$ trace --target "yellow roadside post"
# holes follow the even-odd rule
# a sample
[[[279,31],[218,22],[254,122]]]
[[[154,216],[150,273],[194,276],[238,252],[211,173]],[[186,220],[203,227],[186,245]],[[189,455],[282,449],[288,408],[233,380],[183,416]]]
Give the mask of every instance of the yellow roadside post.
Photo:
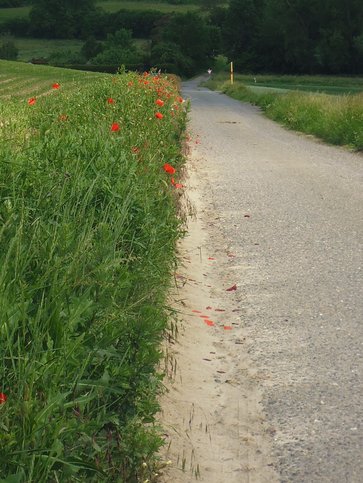
[[[234,80],[233,66],[233,62],[230,62],[230,76],[231,84],[233,84]]]

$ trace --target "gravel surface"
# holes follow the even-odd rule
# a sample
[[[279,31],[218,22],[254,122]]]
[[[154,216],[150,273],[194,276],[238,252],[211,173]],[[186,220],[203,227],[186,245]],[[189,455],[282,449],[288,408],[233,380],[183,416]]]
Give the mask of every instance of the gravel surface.
[[[341,148],[328,146],[307,136],[289,132],[263,116],[257,108],[231,99],[222,94],[198,87],[198,79],[183,83],[183,95],[191,100],[190,129],[197,144],[200,158],[200,176],[207,177],[210,186],[209,199],[229,249],[235,253],[240,267],[235,274],[238,289],[235,294],[241,313],[240,319],[247,336],[247,350],[260,375],[264,409],[273,431],[273,455],[281,482],[334,483],[357,483],[363,481],[362,450],[362,380],[359,372],[362,368],[362,323],[363,319],[362,252],[363,229],[362,216],[362,201],[363,157]]]

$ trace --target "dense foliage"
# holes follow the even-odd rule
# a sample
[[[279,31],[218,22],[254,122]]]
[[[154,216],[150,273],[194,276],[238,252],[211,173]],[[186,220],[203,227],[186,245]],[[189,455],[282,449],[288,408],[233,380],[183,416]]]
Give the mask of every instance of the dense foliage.
[[[363,10],[361,0],[231,0],[227,9],[214,13],[214,17],[224,32],[222,49],[235,64],[237,68],[264,71],[307,73],[363,73]]]
[[[71,0],[34,0],[29,20],[21,18],[2,23],[1,28],[3,32],[9,31],[16,35],[49,38],[76,38],[85,40],[92,38],[104,42],[109,34],[114,34],[122,29],[130,30],[133,39],[140,38],[151,40],[149,48],[137,62],[146,65],[157,65],[168,71],[190,76],[207,68],[219,54],[234,62],[236,71],[324,74],[359,74],[363,72],[363,10],[361,0],[231,0],[226,3],[215,0],[199,0],[200,10],[186,13],[161,13],[154,9],[142,10],[120,10],[112,14],[104,11],[101,3],[90,0],[75,1]],[[110,63],[117,58],[115,52],[111,55],[103,55],[105,63]],[[136,58],[125,53],[122,58]]]

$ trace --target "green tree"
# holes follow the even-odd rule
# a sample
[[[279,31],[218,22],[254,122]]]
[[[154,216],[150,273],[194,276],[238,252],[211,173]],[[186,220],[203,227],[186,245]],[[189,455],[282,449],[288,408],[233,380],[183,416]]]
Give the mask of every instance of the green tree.
[[[178,65],[178,69],[179,73],[190,74],[204,69],[210,62],[217,48],[217,44],[220,38],[218,29],[214,26],[209,25],[207,21],[200,14],[190,12],[185,14],[175,14],[168,17],[164,17],[153,33],[152,44],[152,59],[156,60],[156,52],[162,54],[162,49],[158,44],[162,44],[167,50],[163,58],[168,58],[172,64],[172,57],[171,46],[174,46],[175,65]],[[183,64],[186,68],[184,72],[179,72]]]
[[[263,0],[231,0],[229,7],[227,11],[225,21],[223,27],[222,37],[224,42],[224,48],[230,59],[235,62],[236,67],[240,68],[253,67],[257,63],[255,45],[259,33],[262,9],[263,4]]]
[[[112,65],[119,66],[124,63],[126,66],[140,63],[142,59],[140,54],[133,41],[131,31],[126,29],[121,29],[113,34],[108,35],[102,51],[97,56],[92,59],[92,64],[103,65]]]
[[[31,31],[34,36],[49,38],[71,38],[81,36],[83,26],[89,17],[95,10],[94,0],[33,0],[33,5],[29,15],[31,23]]]

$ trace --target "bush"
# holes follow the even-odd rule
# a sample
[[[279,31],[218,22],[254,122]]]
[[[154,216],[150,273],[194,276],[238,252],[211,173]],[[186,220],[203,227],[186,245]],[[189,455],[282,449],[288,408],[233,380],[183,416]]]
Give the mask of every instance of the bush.
[[[16,60],[18,56],[18,49],[13,41],[9,40],[10,41],[3,41],[3,42],[0,46],[0,57],[1,59],[10,60]]]

